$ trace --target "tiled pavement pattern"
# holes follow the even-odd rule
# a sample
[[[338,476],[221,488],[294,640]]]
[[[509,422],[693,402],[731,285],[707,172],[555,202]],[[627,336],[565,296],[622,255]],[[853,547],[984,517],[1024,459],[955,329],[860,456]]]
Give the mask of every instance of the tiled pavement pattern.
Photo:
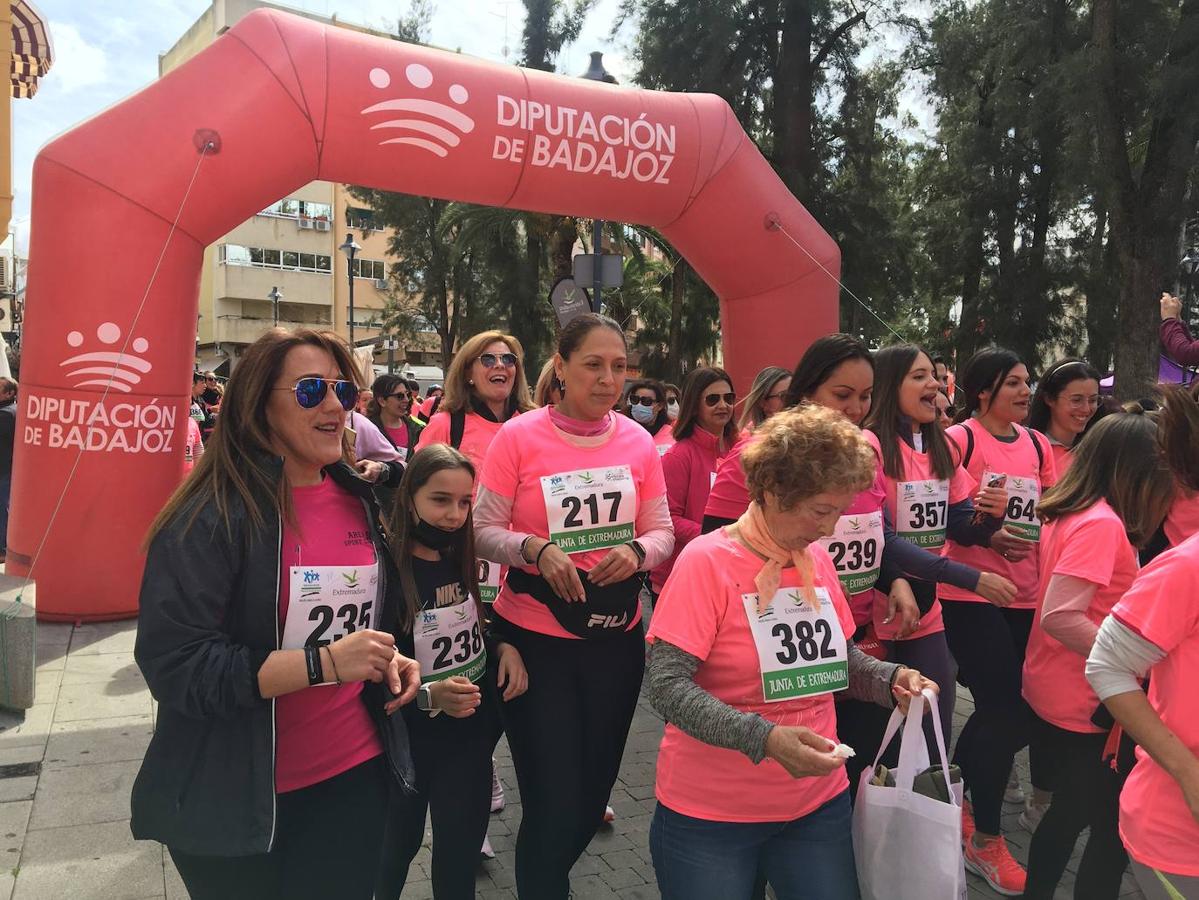
[[[23,715],[0,712],[0,900],[109,900],[186,897],[181,882],[160,845],[133,841],[129,832],[129,792],[153,726],[154,705],[133,660],[134,622],[79,626],[39,624],[37,705]],[[654,762],[662,724],[644,702],[638,709],[612,802],[618,817],[613,827],[603,827],[573,871],[572,884],[576,900],[658,898],[648,851],[648,829],[653,807]],[[478,895],[483,898],[513,898],[514,841],[521,808],[510,758],[502,742],[497,755],[509,802],[503,812],[492,817],[490,835],[498,858],[479,866]],[[432,898],[427,845],[416,858],[404,899]],[[1004,823],[1016,853],[1023,858],[1029,837],[1018,828],[1014,809]],[[972,877],[970,898],[997,897]],[[968,696],[959,705],[959,726],[969,709]],[[1124,897],[1140,897],[1129,881]]]

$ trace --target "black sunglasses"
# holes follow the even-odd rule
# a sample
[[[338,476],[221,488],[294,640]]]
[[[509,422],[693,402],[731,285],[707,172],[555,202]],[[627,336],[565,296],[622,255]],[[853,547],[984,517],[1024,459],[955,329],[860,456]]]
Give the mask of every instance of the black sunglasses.
[[[630,406],[640,405],[647,407],[652,407],[657,402],[655,397],[635,396],[630,396],[629,400]]]
[[[340,404],[345,411],[350,411],[356,404],[360,391],[359,387],[354,382],[343,380],[334,380],[317,377],[306,377],[297,381],[293,388],[275,388],[275,390],[293,390],[298,404],[305,409],[313,409],[320,405],[326,398],[330,384]]]
[[[496,366],[497,362],[506,367],[514,367],[517,363],[517,358],[515,354],[510,352],[500,354],[486,353],[481,354],[478,359],[487,369]]]
[[[710,407],[714,407],[722,400],[730,406],[735,405],[736,395],[734,392],[724,393],[725,394],[716,393],[704,395],[703,399],[706,406]]]

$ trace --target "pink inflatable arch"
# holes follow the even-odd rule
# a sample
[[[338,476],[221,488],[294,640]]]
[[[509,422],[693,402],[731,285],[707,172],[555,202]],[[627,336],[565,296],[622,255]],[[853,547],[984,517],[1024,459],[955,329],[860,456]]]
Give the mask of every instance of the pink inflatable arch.
[[[143,561],[138,547],[148,523],[179,480],[203,250],[238,223],[312,180],[356,183],[480,204],[645,224],[659,228],[720,296],[726,365],[744,392],[757,369],[770,363],[791,367],[812,338],[837,329],[837,246],[780,182],[723,101],[714,96],[649,92],[504,66],[357,33],[259,9],[184,66],[44,147],[35,164],[29,282],[7,572],[27,575],[36,555],[39,617],[58,621],[134,616]]]

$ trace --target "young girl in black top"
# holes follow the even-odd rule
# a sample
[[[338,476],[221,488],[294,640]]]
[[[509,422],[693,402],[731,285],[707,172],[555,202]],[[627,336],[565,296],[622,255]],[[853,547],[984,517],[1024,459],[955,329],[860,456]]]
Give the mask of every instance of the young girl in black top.
[[[527,687],[527,673],[517,648],[490,638],[478,592],[471,511],[475,469],[465,455],[447,445],[434,443],[411,457],[388,524],[391,549],[397,565],[405,603],[394,626],[398,644],[420,661],[422,685],[415,702],[405,708],[416,771],[416,796],[403,796],[393,791],[376,898],[399,898],[408,869],[424,838],[426,810],[431,810],[433,834],[432,882],[436,900],[456,900],[475,896],[475,870],[490,811],[492,754],[500,733],[499,702],[519,696]]]

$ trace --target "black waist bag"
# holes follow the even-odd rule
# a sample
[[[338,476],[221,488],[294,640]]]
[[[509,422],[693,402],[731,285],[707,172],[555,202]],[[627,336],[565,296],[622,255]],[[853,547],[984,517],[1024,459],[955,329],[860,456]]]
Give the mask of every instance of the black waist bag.
[[[543,577],[512,567],[508,572],[506,580],[511,590],[529,595],[547,607],[561,626],[572,634],[585,639],[593,639],[624,634],[636,617],[643,580],[639,574],[617,583],[602,587],[589,583],[586,572],[576,569],[585,590],[586,598],[584,602],[568,602],[558,597],[550,585]]]

